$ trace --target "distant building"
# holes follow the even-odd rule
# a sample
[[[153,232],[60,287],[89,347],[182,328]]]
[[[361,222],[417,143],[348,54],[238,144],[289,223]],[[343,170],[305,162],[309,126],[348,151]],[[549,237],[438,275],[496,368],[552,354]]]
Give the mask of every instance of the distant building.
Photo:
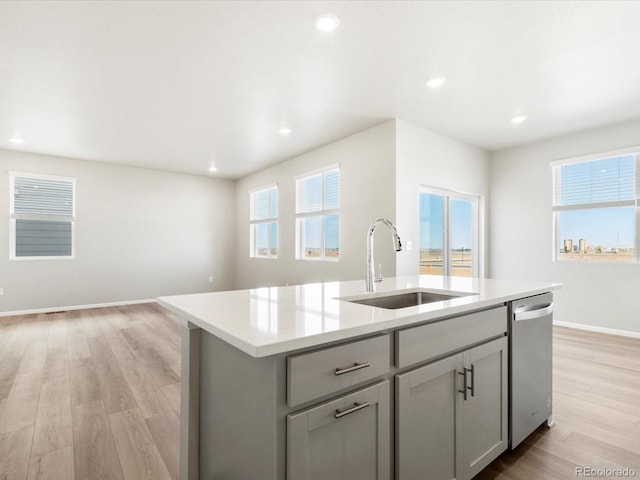
[[[565,239],[564,242],[564,253],[569,253],[573,252],[574,247],[572,239]]]
[[[587,249],[587,240],[585,239],[580,239],[579,242],[579,248],[578,248],[580,253],[586,253]]]

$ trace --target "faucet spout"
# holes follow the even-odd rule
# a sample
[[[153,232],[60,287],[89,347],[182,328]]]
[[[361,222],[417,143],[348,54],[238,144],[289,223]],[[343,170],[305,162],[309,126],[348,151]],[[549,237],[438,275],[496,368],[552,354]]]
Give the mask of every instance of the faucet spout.
[[[366,292],[374,292],[374,269],[373,246],[373,235],[378,224],[381,223],[385,224],[391,231],[392,235],[394,249],[397,253],[402,250],[402,244],[395,225],[387,219],[381,218],[373,222],[369,228],[367,235],[367,261],[366,284]]]

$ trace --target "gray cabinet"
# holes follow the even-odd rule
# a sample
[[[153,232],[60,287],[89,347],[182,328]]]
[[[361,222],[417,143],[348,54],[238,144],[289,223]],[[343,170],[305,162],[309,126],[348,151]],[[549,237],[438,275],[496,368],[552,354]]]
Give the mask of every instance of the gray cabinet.
[[[390,478],[390,402],[389,382],[385,381],[381,383],[344,396],[299,413],[287,415],[287,480],[346,480],[361,479],[381,480]]]
[[[422,480],[427,479],[438,480],[463,478],[459,473],[462,469],[462,444],[459,440],[462,435],[462,395],[457,392],[461,385],[458,372],[463,371],[463,355],[459,354],[395,377],[396,378],[396,478],[404,480]]]
[[[431,480],[471,479],[503,451],[507,445],[507,372],[508,340],[503,337],[436,362],[396,376],[396,477],[400,480],[423,479],[427,478]]]
[[[469,479],[477,474],[507,448],[508,440],[508,339],[505,337],[474,348],[465,352],[465,364],[471,371],[467,370],[468,380],[467,400],[463,402],[463,479]]]

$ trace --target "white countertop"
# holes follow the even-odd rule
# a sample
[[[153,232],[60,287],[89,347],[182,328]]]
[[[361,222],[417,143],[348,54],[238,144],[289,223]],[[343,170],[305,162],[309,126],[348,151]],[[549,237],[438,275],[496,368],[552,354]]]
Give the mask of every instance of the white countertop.
[[[505,302],[558,289],[562,284],[473,278],[422,275],[390,278],[376,285],[376,294],[366,294],[364,281],[331,282],[280,287],[270,287],[232,291],[158,297],[158,303],[180,315],[183,320],[190,322],[254,357],[263,357],[391,329],[491,306]],[[337,299],[343,297],[367,298],[373,296],[383,296],[397,290],[411,291],[413,289],[428,289],[445,293],[449,291],[473,293],[469,296],[394,310],[374,307]]]

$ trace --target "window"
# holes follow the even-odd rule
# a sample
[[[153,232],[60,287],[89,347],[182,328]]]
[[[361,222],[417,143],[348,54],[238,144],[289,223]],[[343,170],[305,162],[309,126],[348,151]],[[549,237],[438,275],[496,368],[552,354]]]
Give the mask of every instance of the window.
[[[297,249],[296,258],[301,259],[337,261],[339,257],[340,223],[340,172],[338,166],[301,177],[296,180],[296,241]]]
[[[75,249],[74,240],[75,218],[75,178],[69,178],[10,172],[10,259],[18,259],[73,258]]]
[[[561,161],[552,163],[553,173],[553,205],[555,246],[554,244],[555,260],[572,260],[595,261],[628,262],[637,261],[637,250],[636,221],[638,213],[638,182],[637,173],[638,155],[634,153],[621,154],[589,159]]]
[[[478,249],[479,243],[478,225],[479,207],[479,197],[470,195],[434,189],[423,188],[420,194],[420,274],[474,277],[479,275]]]
[[[269,186],[250,192],[250,257],[273,258],[277,258],[278,250],[278,186]]]

